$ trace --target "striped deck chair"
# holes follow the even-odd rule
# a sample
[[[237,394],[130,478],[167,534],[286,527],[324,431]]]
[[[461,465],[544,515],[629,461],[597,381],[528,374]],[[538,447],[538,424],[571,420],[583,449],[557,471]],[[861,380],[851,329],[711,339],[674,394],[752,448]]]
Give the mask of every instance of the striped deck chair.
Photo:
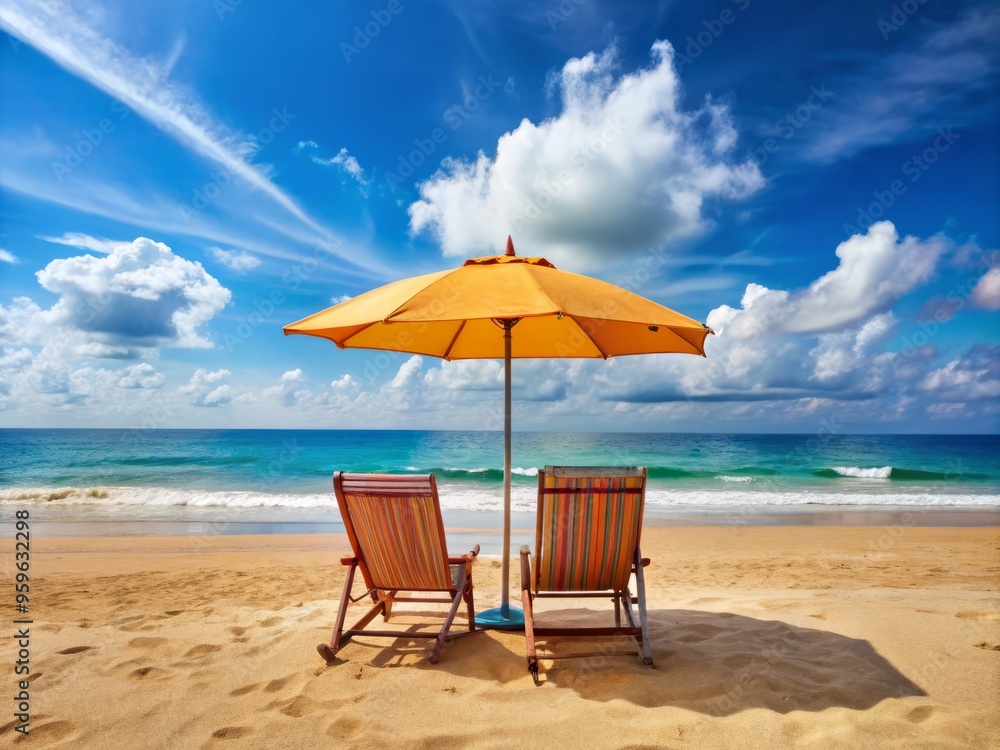
[[[436,638],[428,661],[435,663],[445,642],[476,631],[472,576],[472,563],[479,550],[478,544],[465,556],[453,557],[448,555],[434,474],[398,475],[353,474],[336,471],[333,480],[338,505],[354,555],[340,559],[342,564],[349,566],[333,634],[329,643],[317,645],[318,652],[331,665],[337,653],[353,636],[362,634],[375,637]],[[363,629],[380,613],[388,622],[394,603],[407,601],[449,603],[451,607],[439,633]],[[352,628],[344,630],[348,605],[371,597],[373,606]],[[467,606],[468,632],[448,633],[463,599]],[[351,597],[355,574],[359,569],[367,591],[356,597]],[[447,597],[401,597],[400,592],[447,592]]]
[[[533,566],[529,561],[530,548],[523,545],[520,551],[522,600],[524,612],[528,668],[537,686],[539,680],[535,640],[551,636],[593,637],[630,636],[643,664],[653,666],[648,628],[643,569],[650,561],[641,557],[639,545],[642,522],[647,471],[645,467],[547,467],[538,473],[538,508]],[[536,625],[532,605],[534,599],[541,597],[610,597],[615,604],[615,627],[540,627]],[[636,578],[636,599],[629,590],[630,577]],[[561,659],[599,655],[592,653],[567,655]],[[638,604],[638,623],[632,609],[633,602]],[[620,620],[623,609],[627,623],[625,627]]]

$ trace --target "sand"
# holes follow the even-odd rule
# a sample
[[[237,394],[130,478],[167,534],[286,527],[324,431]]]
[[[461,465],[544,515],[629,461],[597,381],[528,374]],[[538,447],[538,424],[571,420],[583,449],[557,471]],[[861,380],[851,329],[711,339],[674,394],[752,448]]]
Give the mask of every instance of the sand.
[[[303,747],[508,748],[983,748],[1000,747],[1000,534],[997,528],[745,527],[648,527],[643,534],[652,640],[656,669],[641,665],[633,655],[542,661],[542,686],[535,687],[526,668],[523,634],[488,632],[457,639],[431,666],[427,639],[355,640],[342,649],[338,663],[327,668],[314,647],[328,639],[345,571],[337,561],[346,548],[345,538],[326,535],[32,539],[30,738],[15,734],[9,703],[0,739],[6,746],[85,748],[299,748]],[[547,601],[542,617],[609,622],[610,603]],[[483,556],[475,565],[477,605],[484,609],[497,603],[500,561]],[[549,641],[548,650],[561,654],[595,645]],[[4,645],[5,662],[13,664],[13,649]]]

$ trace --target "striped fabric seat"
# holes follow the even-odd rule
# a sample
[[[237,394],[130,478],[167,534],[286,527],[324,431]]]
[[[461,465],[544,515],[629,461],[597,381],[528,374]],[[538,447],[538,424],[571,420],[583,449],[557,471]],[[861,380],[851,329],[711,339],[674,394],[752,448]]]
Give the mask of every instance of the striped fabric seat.
[[[599,467],[581,469],[577,467],[547,467],[540,481],[539,497],[540,535],[536,542],[537,565],[536,590],[551,591],[586,591],[619,590],[626,586],[631,575],[634,553],[639,541],[643,511],[644,474],[639,470],[625,474],[621,468]]]
[[[372,588],[429,591],[448,590],[451,586],[451,578],[444,541],[439,507],[435,499],[429,496],[407,495],[386,496],[345,492],[346,507],[357,537],[361,553],[370,575]]]
[[[597,638],[625,636],[630,638],[641,661],[652,667],[653,662],[646,607],[643,567],[650,562],[642,557],[639,547],[643,515],[647,471],[645,467],[547,467],[538,473],[538,506],[534,557],[527,545],[521,547],[521,592],[523,605],[528,668],[535,682],[539,684],[539,660],[535,641],[555,637]],[[536,598],[586,598],[610,598],[614,604],[614,626],[580,626],[539,624],[536,620],[533,604]],[[636,588],[634,601],[638,606],[638,617],[632,608],[633,595],[629,587],[634,575]],[[609,654],[606,650],[598,653],[603,657]]]
[[[333,484],[345,530],[355,555],[340,559],[348,568],[334,630],[329,643],[320,643],[316,648],[329,666],[335,662],[337,652],[354,636],[362,635],[391,638],[435,638],[429,658],[430,663],[435,663],[445,643],[467,633],[481,632],[476,626],[472,576],[472,564],[479,551],[478,545],[461,557],[448,555],[434,474],[407,475],[353,474],[337,471],[334,475]],[[388,621],[395,603],[419,601],[421,608],[428,603],[447,603],[452,605],[438,633],[415,630],[374,630],[366,627],[380,614]],[[371,597],[372,606],[351,628],[344,628],[349,604]],[[459,608],[464,601],[469,629],[458,633],[450,631]],[[359,570],[367,590],[357,598],[352,596],[355,574]],[[440,592],[440,597],[404,597],[401,592]]]

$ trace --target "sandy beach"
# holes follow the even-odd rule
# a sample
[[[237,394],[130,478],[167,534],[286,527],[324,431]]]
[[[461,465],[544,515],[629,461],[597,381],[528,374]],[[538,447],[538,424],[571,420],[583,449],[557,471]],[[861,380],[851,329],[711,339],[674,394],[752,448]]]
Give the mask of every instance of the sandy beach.
[[[81,748],[480,747],[996,748],[1000,729],[1000,528],[771,527],[751,528],[646,527],[643,554],[652,558],[647,580],[655,670],[629,655],[543,661],[542,685],[535,688],[525,666],[523,635],[490,631],[461,638],[445,649],[437,666],[427,663],[429,641],[357,639],[342,650],[338,664],[326,668],[313,648],[329,637],[344,571],[336,559],[348,548],[344,537],[325,535],[38,539],[32,546],[31,737],[16,736],[8,720],[2,733],[20,746]],[[474,566],[479,608],[497,603],[500,561],[484,555]],[[548,617],[601,618],[611,610],[593,602],[569,602]],[[550,650],[563,655],[584,644],[549,642]]]

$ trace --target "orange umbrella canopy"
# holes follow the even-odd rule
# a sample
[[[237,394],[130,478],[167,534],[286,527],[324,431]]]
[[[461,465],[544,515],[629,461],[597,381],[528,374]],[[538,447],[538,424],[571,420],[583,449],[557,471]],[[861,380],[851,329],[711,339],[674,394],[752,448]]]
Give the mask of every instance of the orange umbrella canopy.
[[[512,358],[606,358],[619,355],[674,352],[704,355],[704,342],[711,329],[695,320],[610,283],[558,269],[543,258],[517,257],[509,237],[506,255],[470,259],[458,268],[393,282],[283,327],[286,334],[305,334],[331,339],[341,348],[361,348],[404,351],[447,359],[504,359],[503,331],[494,321],[517,321],[511,343]]]

